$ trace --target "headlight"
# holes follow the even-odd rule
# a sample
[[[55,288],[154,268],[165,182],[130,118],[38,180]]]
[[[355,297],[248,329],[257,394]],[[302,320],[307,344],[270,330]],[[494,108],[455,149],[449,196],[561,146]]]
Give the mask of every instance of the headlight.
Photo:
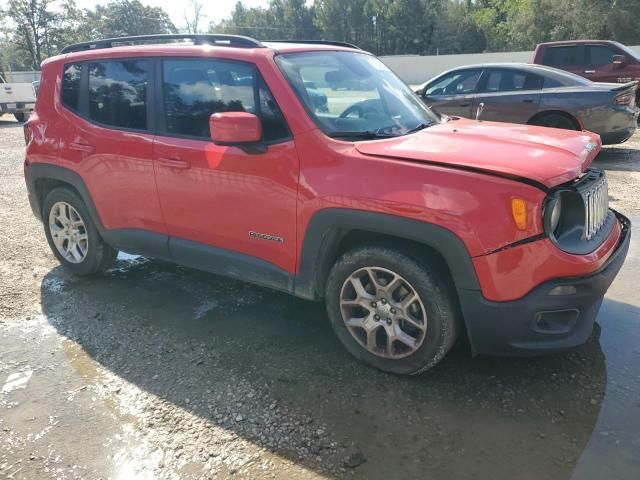
[[[572,250],[576,243],[580,242],[583,235],[585,220],[585,209],[583,200],[580,194],[576,190],[567,189],[558,191],[550,195],[546,201],[544,209],[544,225],[547,235],[562,249],[566,251]]]
[[[585,175],[571,184],[563,186],[549,194],[543,205],[543,223],[545,231],[550,240],[560,249],[570,254],[585,254],[594,251],[605,239],[613,227],[613,217],[608,208],[608,196],[606,176],[598,169],[589,169]]]
[[[550,199],[549,203],[547,208],[549,209],[548,218],[547,232],[551,234],[555,234],[561,219],[562,211],[562,196],[558,195]]]

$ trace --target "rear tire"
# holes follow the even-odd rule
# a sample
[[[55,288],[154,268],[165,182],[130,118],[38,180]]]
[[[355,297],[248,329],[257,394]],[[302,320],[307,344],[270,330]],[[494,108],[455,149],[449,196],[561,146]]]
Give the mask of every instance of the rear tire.
[[[43,221],[46,238],[52,251],[61,264],[72,273],[82,276],[108,270],[115,262],[118,252],[107,244],[101,238],[93,221],[82,199],[72,190],[65,188],[56,188],[46,196],[43,206]]]
[[[16,120],[20,123],[24,123],[26,119],[26,114],[21,112],[17,113],[15,113],[13,114]]]
[[[550,114],[545,114],[533,119],[530,123],[532,125],[541,126],[550,128],[554,128],[579,131],[580,129],[576,121],[564,115],[555,113],[548,113]]]
[[[352,355],[370,366],[389,373],[407,375],[415,375],[436,365],[453,346],[458,336],[461,322],[454,291],[448,276],[417,255],[383,246],[363,246],[345,253],[334,265],[328,277],[326,287],[326,307],[332,326],[338,337]]]

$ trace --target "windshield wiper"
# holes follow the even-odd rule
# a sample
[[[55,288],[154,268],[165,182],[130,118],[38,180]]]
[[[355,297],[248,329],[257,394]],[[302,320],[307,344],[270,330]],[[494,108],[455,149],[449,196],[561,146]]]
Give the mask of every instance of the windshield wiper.
[[[408,135],[419,131],[434,125],[435,122],[423,122],[418,125],[412,129],[408,130],[404,135]]]
[[[397,136],[397,135],[381,133],[377,131],[337,131],[326,134],[332,138],[357,139],[373,139],[392,138]]]

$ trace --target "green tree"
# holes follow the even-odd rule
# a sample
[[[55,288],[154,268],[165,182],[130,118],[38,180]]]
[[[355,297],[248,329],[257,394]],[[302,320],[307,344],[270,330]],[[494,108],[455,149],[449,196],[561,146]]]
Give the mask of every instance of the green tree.
[[[82,31],[81,35],[87,39],[107,38],[131,35],[164,34],[176,33],[177,29],[171,21],[168,15],[162,8],[145,6],[138,0],[115,0],[105,5],[97,5],[95,10],[84,10]]]

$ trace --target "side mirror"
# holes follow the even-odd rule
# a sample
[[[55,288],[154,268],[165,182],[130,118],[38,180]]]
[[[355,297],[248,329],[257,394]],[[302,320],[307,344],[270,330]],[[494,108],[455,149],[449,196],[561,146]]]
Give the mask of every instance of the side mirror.
[[[211,139],[215,144],[224,145],[238,145],[254,143],[260,141],[262,137],[262,131],[260,119],[256,115],[245,112],[225,112],[223,113],[215,113],[210,116],[209,122]]]
[[[624,65],[626,62],[626,57],[623,55],[613,55],[612,62],[615,65]]]

